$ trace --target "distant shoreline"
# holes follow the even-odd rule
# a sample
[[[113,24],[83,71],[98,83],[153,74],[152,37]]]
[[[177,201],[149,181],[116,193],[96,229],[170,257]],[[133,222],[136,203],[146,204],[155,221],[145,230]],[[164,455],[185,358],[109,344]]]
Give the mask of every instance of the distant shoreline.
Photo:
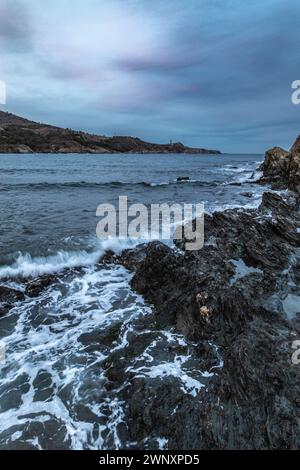
[[[197,155],[201,155],[205,156],[210,155],[226,155],[217,151],[197,152],[187,152],[164,151],[144,151],[130,152],[113,151],[109,152],[79,151],[0,151],[0,155],[9,155],[13,154],[28,155],[52,155],[50,154],[57,155],[108,155],[106,154],[115,155],[121,155],[119,154],[128,155],[175,155],[182,154],[194,156]],[[232,154],[227,154],[228,155]]]
[[[202,148],[194,148],[186,146],[180,142],[165,144],[157,144],[144,141],[136,137],[124,136],[118,136],[110,137],[91,134],[84,132],[61,128],[31,121],[13,114],[0,111],[0,154],[30,154],[34,153],[41,154],[83,154],[87,153],[96,154],[111,154],[115,153],[140,154],[169,154],[220,155],[221,151]]]

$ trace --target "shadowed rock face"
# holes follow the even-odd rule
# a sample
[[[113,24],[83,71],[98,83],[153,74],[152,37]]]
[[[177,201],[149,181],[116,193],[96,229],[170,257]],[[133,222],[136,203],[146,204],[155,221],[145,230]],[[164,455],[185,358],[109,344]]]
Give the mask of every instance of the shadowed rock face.
[[[135,137],[125,136],[118,136],[110,137],[90,134],[83,132],[66,129],[34,122],[28,120],[9,113],[0,112],[0,153],[111,153],[172,153],[195,154],[219,154],[219,151],[200,148],[191,148],[186,146],[179,142],[171,144],[158,144],[146,142]]]
[[[261,180],[262,183],[271,183],[274,188],[280,189],[286,187],[300,194],[300,136],[299,136],[289,152],[286,151],[281,148],[276,147],[266,152],[265,160],[260,169],[263,173],[263,176]]]

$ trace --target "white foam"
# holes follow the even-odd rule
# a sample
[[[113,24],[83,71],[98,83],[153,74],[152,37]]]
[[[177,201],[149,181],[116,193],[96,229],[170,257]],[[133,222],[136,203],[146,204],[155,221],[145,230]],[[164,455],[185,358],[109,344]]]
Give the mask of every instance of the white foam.
[[[89,253],[86,251],[69,252],[61,251],[53,255],[46,257],[33,257],[29,254],[20,254],[14,263],[10,266],[4,266],[0,268],[0,278],[22,278],[35,277],[47,274],[51,274],[59,272],[67,268],[72,268],[92,265],[96,263],[104,253],[103,249]]]
[[[152,379],[163,379],[167,377],[174,377],[178,382],[179,388],[186,394],[191,395],[194,399],[202,389],[207,386],[201,380],[201,378],[206,379],[213,376],[215,373],[211,371],[190,370],[186,365],[192,356],[188,349],[194,345],[188,343],[186,339],[181,335],[177,334],[172,331],[160,331],[157,339],[153,340],[149,346],[144,351],[141,355],[135,358],[133,366],[128,367],[127,372],[133,373],[136,378],[148,377]],[[165,340],[167,340],[166,350],[169,350],[171,342],[173,346],[186,349],[186,354],[174,355],[173,360],[165,361],[157,361],[155,349],[158,347],[158,351],[161,351]]]
[[[168,443],[168,439],[164,438],[156,438],[157,442],[158,442],[159,450],[163,450],[167,449]]]
[[[163,186],[167,186],[171,183],[167,182],[159,182],[155,183],[154,182],[150,183],[151,188],[152,187]]]
[[[0,267],[0,279],[10,279],[36,277],[48,274],[54,274],[67,269],[82,267],[93,266],[99,261],[106,251],[110,250],[117,254],[128,248],[132,248],[142,242],[140,239],[130,239],[112,238],[105,240],[99,240],[99,242],[94,243],[95,247],[93,251],[79,250],[81,251],[60,251],[55,254],[43,257],[33,257],[29,254],[20,254],[12,265]]]
[[[105,439],[114,443],[114,448],[120,448],[121,442],[118,433],[118,427],[124,419],[124,404],[112,395],[108,398],[100,396],[105,375],[101,365],[106,356],[99,349],[85,352],[85,347],[79,339],[82,334],[93,332],[96,336],[98,327],[104,329],[109,325],[120,320],[125,324],[131,318],[149,312],[142,299],[131,291],[129,287],[130,274],[123,267],[113,267],[109,269],[98,269],[92,266],[84,268],[84,272],[70,280],[63,286],[66,291],[63,296],[56,285],[35,299],[29,299],[11,311],[11,318],[16,317],[16,323],[12,331],[3,338],[6,346],[6,362],[0,365],[0,388],[2,393],[9,393],[16,379],[24,377],[27,390],[21,394],[21,403],[12,401],[10,408],[0,413],[0,434],[15,426],[16,430],[10,439],[15,441],[21,438],[21,430],[31,422],[45,423],[55,418],[66,427],[65,443],[71,448],[76,450],[105,448]],[[47,400],[38,401],[35,396],[36,390],[34,382],[41,369],[51,376],[51,395]],[[78,404],[88,409],[94,416],[94,420],[78,418],[74,410]],[[41,448],[40,436],[34,436],[26,441],[37,449]],[[58,392],[69,389],[67,404]],[[100,397],[95,399],[94,387]],[[98,431],[95,435],[95,426]]]
[[[200,390],[206,386],[198,380],[194,379],[187,373],[186,373],[182,367],[189,357],[187,356],[176,356],[173,362],[164,362],[160,364],[151,366],[152,367],[145,366],[135,369],[136,377],[142,376],[147,376],[154,379],[156,378],[173,377],[177,379],[181,382],[180,388],[184,393],[189,394],[194,397],[196,397]]]

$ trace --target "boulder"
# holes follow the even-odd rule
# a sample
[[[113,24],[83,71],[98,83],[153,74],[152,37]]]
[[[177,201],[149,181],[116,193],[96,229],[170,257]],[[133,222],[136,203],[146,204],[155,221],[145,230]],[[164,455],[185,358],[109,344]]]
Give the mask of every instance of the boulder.
[[[259,170],[263,171],[263,175],[259,182],[271,184],[274,189],[280,189],[287,188],[292,190],[299,194],[300,194],[300,136],[299,136],[289,152],[279,147],[276,147],[266,152],[265,159]]]

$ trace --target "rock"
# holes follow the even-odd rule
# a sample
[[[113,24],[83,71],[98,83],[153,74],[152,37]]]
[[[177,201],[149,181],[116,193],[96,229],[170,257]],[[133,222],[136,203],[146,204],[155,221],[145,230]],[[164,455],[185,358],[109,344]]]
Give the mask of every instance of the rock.
[[[0,317],[4,315],[18,302],[24,300],[25,296],[24,295],[21,291],[14,289],[10,287],[2,286],[0,286]]]
[[[29,153],[33,153],[33,150],[27,145],[18,145],[16,148],[16,153],[21,153],[22,155],[22,153],[26,154]]]
[[[265,155],[265,160],[259,169],[264,173],[263,177],[268,179],[272,179],[272,181],[283,185],[287,184],[288,171],[289,165],[289,161],[290,153],[278,147],[268,150]]]
[[[252,198],[253,197],[253,193],[251,192],[245,192],[241,193],[241,195],[248,198]]]
[[[300,194],[300,136],[299,136],[293,146],[291,150],[290,164],[289,173],[289,187],[294,190],[298,193]]]
[[[37,297],[40,293],[51,285],[56,279],[56,277],[52,275],[46,275],[48,276],[43,276],[33,280],[29,281],[28,282],[25,291],[26,295],[30,297]]]
[[[178,177],[176,181],[179,182],[188,181],[191,179],[188,177]]]
[[[126,267],[128,269],[132,271],[136,270],[137,268],[146,257],[148,244],[141,244],[134,248],[125,250],[115,259],[117,263],[119,263]]]
[[[286,195],[284,200],[280,195],[272,192],[264,192],[262,197],[262,201],[259,207],[259,212],[264,212],[273,213],[277,215],[280,214],[284,217],[293,218],[297,221],[299,217],[297,213],[298,209],[298,203],[297,198],[292,195]]]
[[[21,291],[14,289],[10,287],[2,286],[0,286],[0,301],[3,302],[13,303],[24,299],[24,295]]]
[[[110,264],[114,262],[116,257],[115,253],[111,250],[107,250],[109,251],[106,251],[102,258],[101,257],[100,263],[109,265]]]
[[[296,229],[300,219],[294,197],[281,198],[278,194],[265,193],[260,207],[256,210],[231,209],[205,217],[205,247],[198,252],[176,251],[157,241],[125,252],[117,260],[134,270],[132,287],[154,306],[155,329],[174,329],[197,346],[202,361],[195,368],[210,371],[216,358],[214,349],[216,346],[223,363],[217,374],[208,381],[207,388],[190,400],[184,395],[179,395],[173,379],[167,376],[159,380],[137,377],[130,379],[123,398],[128,404],[126,420],[130,437],[142,448],[142,437],[162,435],[167,439],[169,449],[298,449],[300,438],[299,417],[300,373],[291,364],[293,338],[300,338],[300,320],[296,314],[289,318],[284,306],[288,294],[300,295],[299,273],[300,257],[300,237]],[[109,377],[116,382],[121,373],[120,369]],[[120,358],[113,363],[122,369],[120,362]],[[184,251],[184,241],[178,244]]]
[[[265,159],[259,170],[263,171],[263,176],[260,180],[261,183],[270,183],[274,189],[288,188],[300,194],[300,136],[299,136],[289,152],[286,151],[281,148],[276,147],[266,152]]]

